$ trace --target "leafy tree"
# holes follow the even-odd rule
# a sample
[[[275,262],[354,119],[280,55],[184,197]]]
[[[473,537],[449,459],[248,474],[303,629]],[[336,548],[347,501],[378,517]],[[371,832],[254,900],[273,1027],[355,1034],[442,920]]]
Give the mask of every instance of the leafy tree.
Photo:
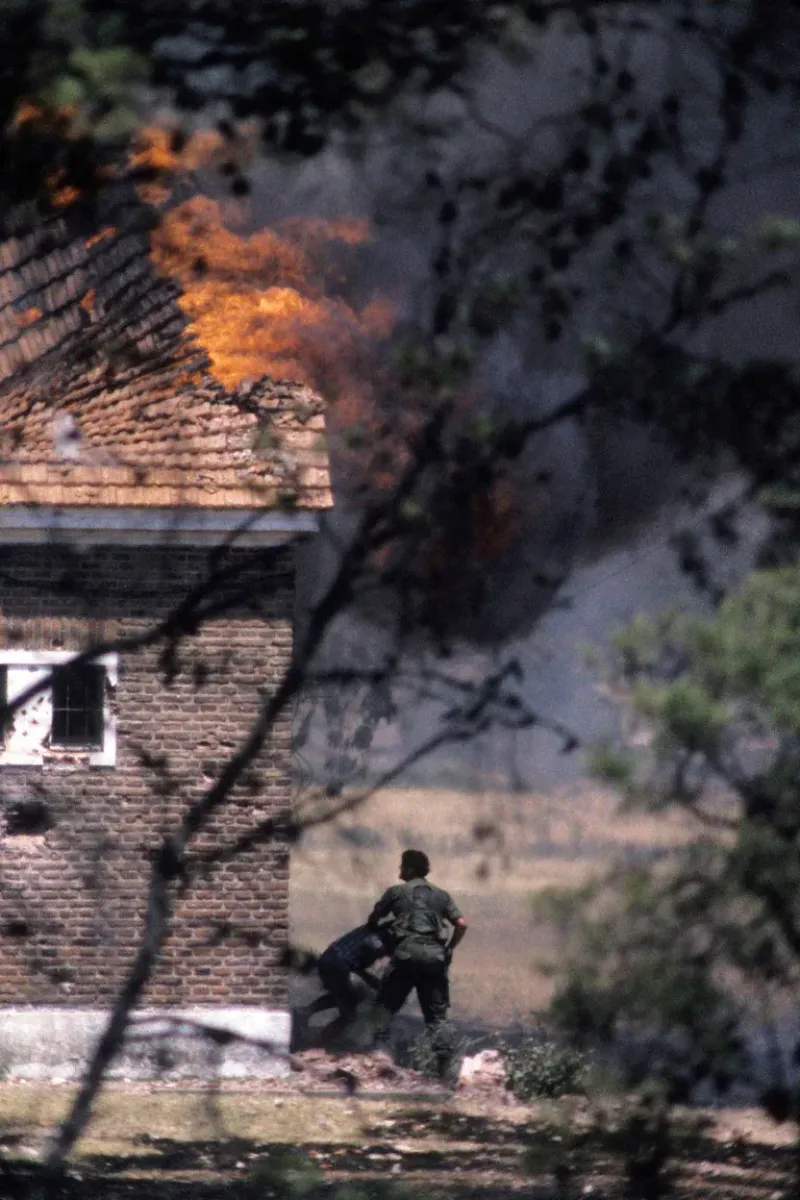
[[[685,1095],[700,1081],[711,1078],[722,1089],[745,1070],[758,1037],[753,1023],[787,1025],[800,967],[800,808],[797,797],[800,738],[800,570],[794,566],[757,572],[711,616],[668,615],[655,621],[638,620],[615,640],[611,691],[626,715],[619,740],[599,747],[594,764],[599,774],[621,789],[630,811],[681,814],[674,845],[644,861],[617,868],[609,878],[572,899],[552,898],[544,906],[570,944],[574,959],[554,1001],[554,1015],[576,1033],[612,1041],[641,1039],[641,1070],[663,1068],[678,1095]],[[768,1100],[773,1107],[785,1104],[788,1054],[776,1052]],[[663,1036],[660,1053],[646,1044],[659,1030]]]

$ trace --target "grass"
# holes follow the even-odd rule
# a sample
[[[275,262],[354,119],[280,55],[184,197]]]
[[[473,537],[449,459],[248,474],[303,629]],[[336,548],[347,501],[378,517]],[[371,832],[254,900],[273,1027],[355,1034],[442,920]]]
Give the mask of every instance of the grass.
[[[399,855],[409,845],[426,850],[433,862],[432,879],[451,892],[470,923],[469,935],[455,957],[452,973],[453,1014],[458,1020],[501,1025],[523,1021],[548,1001],[553,986],[544,966],[553,949],[545,931],[534,927],[529,917],[531,896],[546,886],[578,884],[608,868],[616,855],[637,855],[655,846],[671,844],[686,836],[687,825],[676,819],[619,816],[611,794],[587,787],[579,793],[513,796],[437,791],[384,791],[331,827],[319,827],[304,839],[293,855],[291,883],[292,936],[296,943],[318,951],[345,930],[363,922],[375,898],[396,879]]]
[[[195,1095],[139,1085],[109,1088],[100,1098],[89,1134],[79,1144],[58,1196],[107,1200],[195,1200],[220,1196],[238,1200],[297,1195],[309,1200],[398,1200],[425,1195],[450,1200],[504,1200],[512,1194],[531,1198],[603,1193],[610,1199],[621,1195],[624,1161],[619,1133],[625,1101],[606,1101],[604,1107],[573,1097],[523,1108],[457,1098],[433,1106],[429,1101],[330,1099],[262,1094],[231,1089]],[[779,1193],[795,1169],[791,1129],[773,1126],[757,1113],[717,1111],[703,1114],[676,1113],[673,1163],[678,1177],[678,1196],[736,1198]],[[33,1157],[67,1108],[71,1088],[4,1084],[0,1086],[0,1186],[21,1196],[34,1179]],[[569,1192],[557,1192],[556,1181],[569,1181]],[[287,1186],[287,1169],[299,1186]]]
[[[363,1139],[363,1123],[358,1106],[336,1100],[240,1092],[208,1088],[195,1091],[162,1090],[156,1085],[119,1086],[112,1084],[105,1089],[97,1103],[88,1133],[77,1146],[77,1159],[102,1155],[122,1156],[133,1160],[152,1157],[152,1140],[187,1145],[197,1141],[231,1138],[257,1142],[271,1141],[287,1145],[303,1145],[316,1137],[332,1137],[340,1144],[356,1144]],[[72,1091],[68,1086],[47,1086],[14,1083],[0,1086],[0,1130],[23,1136],[23,1147],[33,1153],[39,1150],[48,1132],[56,1127],[66,1114]]]

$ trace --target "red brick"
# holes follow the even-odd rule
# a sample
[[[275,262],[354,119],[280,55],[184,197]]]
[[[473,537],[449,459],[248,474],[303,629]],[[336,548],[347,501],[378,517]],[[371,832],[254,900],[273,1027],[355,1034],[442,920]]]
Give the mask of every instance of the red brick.
[[[94,1005],[120,988],[141,935],[149,873],[147,853],[179,819],[185,804],[203,795],[210,781],[204,774],[210,758],[220,767],[259,710],[263,678],[275,678],[290,660],[293,595],[292,562],[289,550],[272,557],[236,551],[251,595],[260,595],[259,615],[242,610],[214,619],[180,645],[178,677],[168,687],[159,671],[158,647],[120,657],[117,767],[74,769],[67,772],[50,767],[2,768],[2,788],[7,802],[42,787],[55,817],[55,827],[32,849],[31,840],[8,837],[0,821],[3,848],[0,875],[5,920],[24,915],[34,930],[32,937],[0,937],[0,996],[4,1004]],[[81,555],[79,583],[92,591],[91,602],[56,588],[65,571],[76,568],[69,553],[53,548],[5,547],[0,582],[0,645],[29,649],[84,648],[92,635],[136,635],[167,615],[207,569],[207,550],[98,548]],[[214,947],[207,945],[210,918],[242,925],[280,943],[288,938],[286,846],[263,846],[196,883],[187,896],[177,896],[174,925],[145,999],[152,1004],[214,1000],[282,1006],[286,1003],[286,972],[274,964],[275,952],[265,945],[252,949],[234,936]],[[207,847],[226,842],[291,803],[290,752],[291,717],[283,715],[268,745],[199,841]],[[159,795],[163,772],[140,763],[139,752],[168,757],[170,796]],[[199,662],[209,669],[205,681],[197,687],[192,672]],[[58,980],[69,962],[70,978]]]

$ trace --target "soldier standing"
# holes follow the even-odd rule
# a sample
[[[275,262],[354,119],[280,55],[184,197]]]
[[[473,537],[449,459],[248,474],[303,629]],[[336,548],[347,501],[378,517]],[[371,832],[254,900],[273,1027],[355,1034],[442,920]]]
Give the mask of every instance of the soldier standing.
[[[449,1003],[448,970],[453,952],[466,933],[467,923],[448,893],[427,881],[430,867],[427,855],[422,851],[410,849],[402,853],[400,871],[401,884],[390,887],[376,903],[368,920],[368,926],[374,929],[391,917],[390,929],[396,944],[391,961],[378,989],[376,1000],[379,1016],[377,1040],[387,1039],[392,1016],[398,1012],[412,990],[416,992],[436,1057],[439,1076],[444,1076],[449,1068],[453,1053],[452,1035],[447,1022]]]

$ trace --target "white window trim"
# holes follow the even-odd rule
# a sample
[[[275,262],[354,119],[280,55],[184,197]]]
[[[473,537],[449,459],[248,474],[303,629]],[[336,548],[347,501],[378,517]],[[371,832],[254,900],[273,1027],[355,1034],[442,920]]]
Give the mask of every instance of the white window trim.
[[[8,752],[0,745],[0,766],[38,766],[56,764],[64,756],[81,758],[93,767],[112,767],[116,765],[117,745],[117,719],[104,690],[103,715],[103,745],[101,749],[91,750],[58,751],[52,754],[37,752],[18,754]],[[78,655],[73,651],[40,651],[0,648],[0,667],[51,668],[73,662]],[[107,684],[115,689],[118,684],[118,653],[110,653],[91,658],[91,664],[101,666],[105,669]]]

